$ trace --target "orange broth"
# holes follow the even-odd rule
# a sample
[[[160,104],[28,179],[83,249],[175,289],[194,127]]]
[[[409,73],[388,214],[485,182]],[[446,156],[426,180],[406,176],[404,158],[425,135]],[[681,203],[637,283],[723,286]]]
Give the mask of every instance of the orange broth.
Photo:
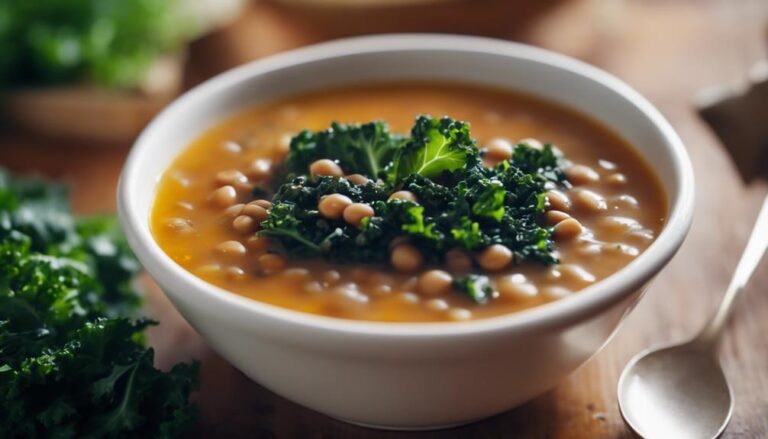
[[[151,220],[152,233],[160,246],[174,261],[207,282],[254,300],[309,313],[352,319],[398,322],[449,321],[497,316],[543,304],[573,293],[622,269],[650,245],[663,227],[667,212],[666,197],[655,174],[627,142],[599,123],[571,110],[527,96],[501,90],[447,83],[383,83],[314,92],[259,106],[233,116],[205,131],[174,161],[159,182]],[[418,114],[444,115],[469,122],[480,147],[496,137],[514,141],[530,137],[555,144],[571,162],[594,169],[600,180],[579,185],[564,194],[575,202],[568,213],[580,221],[586,232],[577,239],[556,244],[561,264],[549,267],[531,263],[512,265],[493,276],[495,282],[515,274],[534,288],[502,295],[486,305],[477,305],[455,292],[434,297],[421,294],[416,286],[419,273],[405,274],[384,266],[340,265],[289,258],[286,268],[264,272],[257,257],[265,250],[250,248],[247,237],[233,229],[231,218],[224,216],[222,207],[209,202],[210,193],[217,189],[216,175],[223,170],[246,170],[255,159],[268,159],[277,165],[287,151],[289,137],[303,129],[318,130],[328,127],[330,122],[359,123],[379,119],[386,121],[393,132],[407,132]],[[584,189],[602,197],[607,208],[597,211],[579,206],[577,200]],[[224,255],[214,249],[224,241],[241,241],[248,249],[245,255]],[[237,190],[238,203],[252,201],[247,184]],[[179,220],[188,226],[179,227]]]

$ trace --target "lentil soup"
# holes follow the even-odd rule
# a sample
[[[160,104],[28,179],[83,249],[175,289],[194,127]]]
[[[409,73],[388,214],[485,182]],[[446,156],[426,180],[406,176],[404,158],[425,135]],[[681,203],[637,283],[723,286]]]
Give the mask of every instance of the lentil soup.
[[[458,84],[390,83],[336,89],[303,95],[253,108],[223,121],[196,139],[174,162],[160,180],[151,218],[152,232],[160,247],[176,262],[205,281],[254,300],[309,313],[352,319],[401,322],[457,321],[501,315],[546,303],[575,293],[625,267],[652,243],[664,224],[667,212],[666,197],[651,169],[623,139],[596,122],[570,110],[534,98],[505,91]],[[471,123],[472,135],[483,152],[482,159],[489,168],[511,157],[514,145],[520,143],[541,149],[542,142],[554,144],[568,161],[563,171],[569,183],[562,187],[548,186],[545,206],[537,221],[550,232],[559,263],[517,262],[505,245],[495,244],[468,251],[457,249],[446,251],[441,264],[427,264],[421,249],[403,242],[392,243],[390,264],[353,264],[324,261],[322,257],[296,258],[274,247],[272,239],[258,233],[272,206],[269,196],[256,197],[253,190],[273,178],[289,150],[290,138],[302,130],[322,130],[332,122],[354,123],[385,120],[393,133],[407,133],[415,117],[421,114],[444,115]],[[358,227],[376,214],[369,204],[355,203],[343,194],[325,195],[316,206],[319,216],[330,221],[342,221]],[[469,272],[487,275],[492,299],[479,304],[452,290],[453,281]],[[311,163],[311,175],[338,176],[355,185],[367,184],[368,178],[360,174],[345,175],[332,156]],[[399,190],[388,197],[419,203],[410,191]]]

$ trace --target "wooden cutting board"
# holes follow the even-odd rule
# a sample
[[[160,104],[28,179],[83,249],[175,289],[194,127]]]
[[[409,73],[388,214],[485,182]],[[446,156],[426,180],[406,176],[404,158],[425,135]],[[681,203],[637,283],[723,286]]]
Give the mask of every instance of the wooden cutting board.
[[[756,2],[731,2],[742,6],[724,11],[725,3],[713,0],[650,2],[641,0],[613,1],[571,1],[543,12],[521,28],[510,29],[508,36],[571,54],[609,70],[636,87],[663,111],[681,135],[692,157],[697,179],[696,218],[689,238],[666,270],[660,275],[613,341],[599,354],[553,390],[519,408],[475,424],[437,432],[401,433],[370,430],[338,422],[293,404],[251,382],[210,349],[155,288],[148,293],[147,312],[163,322],[150,333],[150,343],[157,348],[157,362],[162,368],[194,357],[202,360],[202,388],[196,397],[202,417],[190,437],[213,438],[309,437],[416,438],[516,437],[527,438],[630,438],[616,407],[615,386],[622,367],[634,353],[652,344],[679,340],[693,333],[713,310],[733,270],[767,187],[763,181],[746,188],[717,140],[695,114],[690,104],[692,95],[702,87],[738,80],[759,55],[766,10]],[[764,261],[736,310],[736,317],[723,345],[722,359],[736,398],[736,411],[725,437],[768,438],[768,261]],[[81,212],[113,211],[115,184],[128,147],[107,150],[91,144],[65,144],[24,138],[0,131],[0,165],[66,179],[74,184],[74,206]],[[233,26],[192,45],[188,70],[191,83],[245,60],[326,38],[328,32],[310,27],[291,7],[259,2]]]

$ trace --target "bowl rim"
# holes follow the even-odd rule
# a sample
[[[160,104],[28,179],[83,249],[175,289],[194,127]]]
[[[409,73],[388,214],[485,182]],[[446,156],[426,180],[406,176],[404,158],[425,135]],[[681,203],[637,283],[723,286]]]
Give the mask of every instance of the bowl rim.
[[[117,203],[120,222],[131,246],[146,269],[154,278],[179,283],[171,289],[182,289],[196,300],[206,303],[205,309],[215,312],[229,311],[232,319],[238,316],[241,320],[259,317],[294,325],[313,331],[408,338],[419,337],[447,337],[501,331],[531,330],[542,327],[556,327],[584,319],[625,298],[648,282],[676,253],[686,236],[693,220],[694,180],[692,166],[682,141],[669,123],[651,103],[627,84],[605,71],[573,58],[547,50],[523,44],[483,37],[440,34],[390,34],[346,38],[303,47],[253,61],[218,75],[184,93],[157,115],[136,140],[127,158],[118,184]],[[140,174],[142,156],[145,150],[158,147],[152,139],[163,127],[165,119],[201,97],[268,71],[320,60],[373,52],[424,51],[444,51],[448,50],[481,53],[525,59],[587,77],[620,96],[633,105],[658,129],[670,150],[677,192],[673,193],[666,187],[668,200],[677,199],[670,207],[666,224],[655,241],[632,262],[614,274],[567,297],[513,313],[463,322],[380,322],[327,317],[284,308],[244,297],[204,281],[174,262],[157,244],[149,229],[149,215],[144,219],[129,205],[135,190],[141,186],[134,182]],[[174,291],[165,292],[173,300]]]

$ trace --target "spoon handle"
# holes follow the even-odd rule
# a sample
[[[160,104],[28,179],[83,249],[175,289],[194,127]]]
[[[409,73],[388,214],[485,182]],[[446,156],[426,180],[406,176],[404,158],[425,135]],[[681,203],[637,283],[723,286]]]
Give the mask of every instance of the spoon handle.
[[[720,338],[736,299],[756,269],[768,247],[768,197],[766,197],[744,252],[738,264],[721,304],[713,317],[693,341],[701,347],[714,350]]]

